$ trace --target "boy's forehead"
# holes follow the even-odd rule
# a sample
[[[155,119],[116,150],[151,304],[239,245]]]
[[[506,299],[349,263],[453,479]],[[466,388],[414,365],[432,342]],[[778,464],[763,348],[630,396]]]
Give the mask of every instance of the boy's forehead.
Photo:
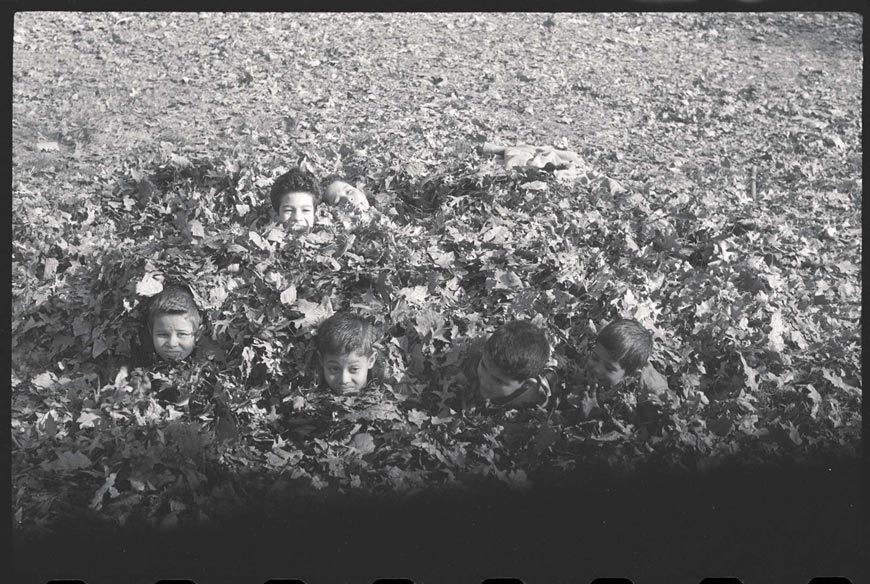
[[[368,360],[369,356],[359,351],[353,351],[349,353],[333,354],[324,354],[324,362],[355,364],[365,362]]]
[[[600,342],[596,342],[593,348],[593,352],[602,360],[609,361],[615,361],[610,353]]]
[[[165,313],[163,314],[159,314],[154,317],[153,328],[173,328],[178,329],[187,328],[194,329],[194,319],[192,315],[186,313],[184,314],[171,314]]]
[[[311,193],[304,191],[294,191],[284,194],[281,198],[281,204],[313,204],[314,198]]]

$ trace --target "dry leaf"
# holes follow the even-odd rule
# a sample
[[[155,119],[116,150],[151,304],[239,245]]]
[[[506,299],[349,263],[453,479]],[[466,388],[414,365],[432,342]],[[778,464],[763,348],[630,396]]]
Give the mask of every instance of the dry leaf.
[[[68,472],[91,467],[93,463],[86,455],[80,452],[75,452],[65,451],[60,454],[57,460],[53,461],[44,466],[49,470],[53,470],[63,472]]]
[[[200,222],[196,218],[188,223],[192,236],[201,238],[205,236],[204,228]]]
[[[373,438],[369,433],[359,433],[354,436],[351,441],[350,446],[361,454],[367,454],[375,450],[375,446]]]
[[[151,297],[159,293],[163,290],[163,284],[154,278],[152,274],[147,273],[136,286],[136,293],[142,296]]]
[[[43,279],[49,279],[54,278],[59,263],[57,259],[50,257],[46,259],[44,264]]]
[[[296,302],[297,298],[297,291],[295,285],[291,285],[280,294],[280,301],[285,305],[291,305]]]

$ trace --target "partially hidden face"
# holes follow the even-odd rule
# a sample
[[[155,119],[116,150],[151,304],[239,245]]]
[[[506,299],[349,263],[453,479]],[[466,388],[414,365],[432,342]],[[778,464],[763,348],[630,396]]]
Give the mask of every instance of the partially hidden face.
[[[155,317],[152,326],[152,339],[155,351],[163,359],[174,361],[183,360],[193,352],[199,333],[197,324],[187,314],[163,314]]]
[[[342,181],[334,181],[327,186],[325,200],[330,204],[335,205],[348,204],[365,209],[369,209],[370,205],[364,193],[349,183]]]
[[[314,198],[311,193],[301,191],[288,193],[281,198],[278,210],[278,215],[281,222],[288,222],[295,228],[309,228],[313,226],[315,222],[315,207]]]
[[[361,391],[367,383],[369,371],[373,367],[375,360],[375,354],[367,355],[356,351],[349,353],[335,355],[329,354],[322,356],[323,370],[327,384],[335,393],[347,393]]]
[[[626,373],[623,367],[613,357],[600,343],[596,343],[588,359],[587,366],[588,370],[598,383],[607,386],[612,386],[621,382],[625,377]]]
[[[505,372],[492,361],[485,350],[477,366],[477,373],[481,395],[485,398],[489,399],[506,397],[520,388],[523,384],[524,380],[519,380],[515,379]]]

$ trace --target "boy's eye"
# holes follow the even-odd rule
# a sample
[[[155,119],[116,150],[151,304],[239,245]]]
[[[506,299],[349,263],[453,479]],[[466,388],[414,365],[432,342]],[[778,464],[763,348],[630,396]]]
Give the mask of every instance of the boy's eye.
[[[357,368],[354,368],[350,369],[350,371],[351,374],[355,374],[359,372],[359,369]]]

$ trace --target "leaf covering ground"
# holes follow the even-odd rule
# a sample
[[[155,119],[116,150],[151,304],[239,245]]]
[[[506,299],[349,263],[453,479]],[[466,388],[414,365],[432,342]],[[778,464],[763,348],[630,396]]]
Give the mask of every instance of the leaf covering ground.
[[[861,434],[861,211],[860,20],[854,15],[557,15],[554,28],[539,26],[540,15],[460,15],[28,14],[16,15],[13,66],[12,442],[13,512],[17,528],[36,534],[79,520],[163,528],[220,520],[244,508],[381,493],[388,497],[428,490],[518,489],[593,476],[629,476],[647,469],[694,473],[722,465],[762,465],[857,456]],[[556,408],[491,412],[461,407],[464,356],[474,341],[515,316],[532,319],[548,332],[569,395]],[[584,413],[582,365],[595,331],[616,316],[637,318],[656,334],[655,364],[670,386],[660,405],[644,407],[627,391],[592,416]],[[176,367],[162,365],[116,374],[132,351],[147,290],[157,273],[189,282],[206,313],[210,339],[221,351],[210,361]],[[378,375],[364,395],[336,397],[316,387],[311,333],[318,320],[337,309],[368,314],[382,329]],[[269,220],[267,192],[273,178],[296,163],[354,178],[365,186],[379,212],[345,212],[321,206],[322,225],[300,238]],[[536,170],[506,171],[476,147],[485,142],[552,144],[582,153],[588,171],[574,181]]]

